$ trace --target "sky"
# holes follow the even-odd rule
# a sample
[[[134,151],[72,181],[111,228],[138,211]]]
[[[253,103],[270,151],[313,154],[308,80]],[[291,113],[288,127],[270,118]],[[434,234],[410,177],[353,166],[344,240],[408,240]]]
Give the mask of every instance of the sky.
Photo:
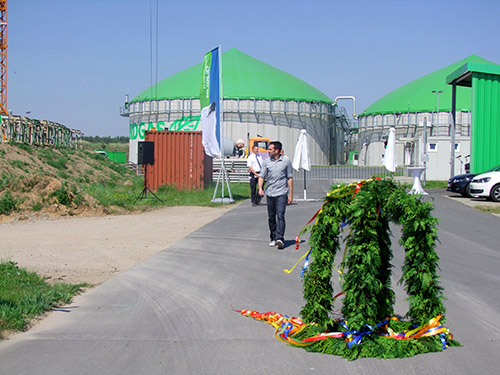
[[[357,114],[388,93],[420,77],[456,62],[472,54],[500,64],[500,21],[500,1],[496,0],[370,0],[255,0],[251,1],[229,0],[9,0],[7,4],[7,108],[14,114],[42,120],[50,120],[81,131],[88,136],[128,136],[128,118],[119,116],[119,108],[124,105],[125,93],[132,99],[157,82],[201,62],[205,53],[221,44],[223,53],[234,48],[303,80],[333,99],[338,96],[355,96]],[[339,101],[352,114],[352,101]]]

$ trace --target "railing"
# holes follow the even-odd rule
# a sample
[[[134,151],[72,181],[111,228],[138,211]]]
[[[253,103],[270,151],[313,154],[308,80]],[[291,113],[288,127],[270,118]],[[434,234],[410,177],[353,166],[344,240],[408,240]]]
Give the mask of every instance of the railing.
[[[249,173],[247,165],[247,159],[241,159],[226,158],[224,161],[224,166],[226,170],[227,176],[230,182],[249,182]],[[213,172],[212,177],[215,182],[218,177],[220,170],[222,164],[221,159],[213,159]]]
[[[338,182],[349,182],[369,179],[373,177],[387,177],[391,176],[398,177],[408,177],[407,167],[397,167],[395,173],[389,172],[384,166],[361,166],[338,165],[334,166],[313,166],[310,171],[306,171],[306,180],[316,180]],[[228,158],[224,160],[224,164],[228,178],[230,182],[249,182],[249,175],[246,159],[236,159]],[[213,159],[213,180],[217,179],[221,166],[221,159]],[[293,179],[302,181],[304,178],[304,170],[293,170]]]
[[[335,166],[312,166],[311,170],[306,172],[306,180],[328,180],[338,182],[346,182],[369,179],[373,177],[386,177],[390,176],[399,177],[407,177],[407,167],[397,167],[395,173],[389,172],[384,166],[359,166],[337,165]],[[304,180],[304,174],[303,170],[298,171],[294,170],[294,180]]]

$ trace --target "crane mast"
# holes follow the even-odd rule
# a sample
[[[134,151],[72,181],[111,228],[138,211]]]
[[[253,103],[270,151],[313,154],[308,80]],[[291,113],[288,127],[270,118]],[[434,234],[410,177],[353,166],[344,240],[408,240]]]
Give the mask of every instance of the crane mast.
[[[7,109],[7,0],[0,0],[0,114],[8,114]]]

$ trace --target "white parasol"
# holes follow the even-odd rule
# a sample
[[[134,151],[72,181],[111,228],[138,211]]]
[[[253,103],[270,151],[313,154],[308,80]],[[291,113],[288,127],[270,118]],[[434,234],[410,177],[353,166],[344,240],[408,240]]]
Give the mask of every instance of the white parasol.
[[[391,172],[395,172],[396,168],[396,162],[395,141],[396,143],[395,136],[395,128],[391,127],[389,132],[387,144],[385,152],[384,157],[383,163],[387,170]]]
[[[296,145],[294,157],[292,165],[294,169],[299,171],[301,167],[304,171],[304,200],[307,200],[306,183],[306,171],[309,171],[311,167],[310,164],[309,152],[307,140],[307,131],[304,129],[302,129],[298,140]]]

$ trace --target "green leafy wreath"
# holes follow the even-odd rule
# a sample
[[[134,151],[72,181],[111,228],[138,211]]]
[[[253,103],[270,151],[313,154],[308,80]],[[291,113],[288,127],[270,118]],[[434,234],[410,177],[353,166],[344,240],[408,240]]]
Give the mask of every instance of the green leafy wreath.
[[[460,345],[449,337],[445,339],[444,334],[413,339],[390,340],[386,337],[399,338],[394,332],[412,332],[416,325],[428,331],[434,329],[426,326],[429,322],[444,321],[443,288],[439,285],[437,271],[439,258],[435,251],[438,220],[431,215],[434,206],[429,202],[424,202],[419,195],[408,194],[402,186],[391,179],[373,179],[335,189],[328,194],[314,224],[310,229],[311,263],[304,272],[303,293],[306,303],[300,313],[305,325],[296,335],[295,339],[301,340],[325,332],[345,331],[342,336],[323,339],[307,347],[308,350],[339,355],[352,359],[360,357],[406,357],[421,353],[441,350],[448,345]],[[391,287],[392,261],[390,221],[402,226],[401,245],[406,249],[401,281],[408,295],[409,309],[406,322],[393,318],[395,297]],[[346,248],[341,266],[343,278],[342,291],[338,294],[343,294],[342,321],[331,318],[335,298],[331,281],[335,255],[341,250],[340,234],[345,226],[350,226],[350,232],[346,239]]]
[[[447,347],[460,345],[443,325],[445,312],[443,290],[438,281],[437,271],[439,259],[434,249],[437,241],[437,219],[432,216],[433,204],[423,201],[421,196],[408,194],[402,186],[391,179],[374,178],[334,189],[328,194],[322,207],[306,225],[297,238],[297,246],[301,235],[309,228],[311,249],[300,259],[307,258],[302,272],[305,304],[300,313],[302,318],[290,317],[273,312],[261,313],[251,310],[234,310],[244,315],[275,326],[275,336],[278,340],[313,351],[342,356],[349,359],[364,357],[401,358],[423,353],[441,351]],[[392,261],[390,222],[402,225],[401,245],[406,249],[401,281],[404,285],[408,296],[409,310],[404,321],[394,316],[395,295],[391,287]],[[345,240],[345,249],[340,272],[343,278],[342,291],[335,296],[331,281],[335,256],[341,248],[341,234],[347,226],[350,230]],[[343,295],[342,319],[332,319],[334,302],[339,295]],[[285,272],[290,273],[295,266]]]

